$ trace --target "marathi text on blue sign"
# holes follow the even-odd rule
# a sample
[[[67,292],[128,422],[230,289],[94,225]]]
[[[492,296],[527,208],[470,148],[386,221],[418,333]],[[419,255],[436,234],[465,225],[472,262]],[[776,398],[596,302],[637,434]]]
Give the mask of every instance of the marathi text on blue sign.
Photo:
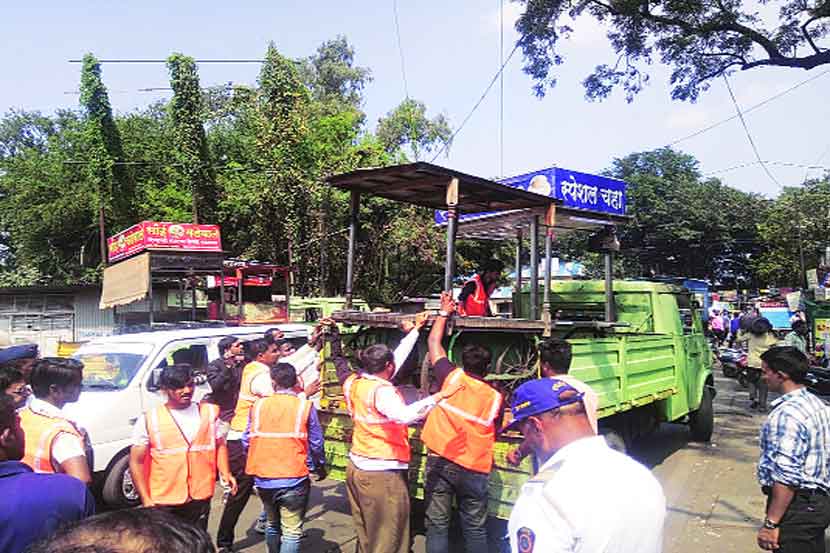
[[[626,183],[621,180],[554,167],[496,181],[505,185],[561,200],[564,206],[582,210],[619,215],[626,215]],[[446,211],[435,212],[435,221],[439,224],[447,223]],[[485,216],[491,213],[461,214],[460,221]]]

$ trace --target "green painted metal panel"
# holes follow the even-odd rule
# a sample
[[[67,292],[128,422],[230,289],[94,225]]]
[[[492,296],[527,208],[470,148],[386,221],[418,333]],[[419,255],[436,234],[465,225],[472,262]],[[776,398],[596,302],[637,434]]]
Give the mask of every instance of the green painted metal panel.
[[[592,331],[580,330],[568,336],[573,352],[571,374],[591,385],[600,398],[600,418],[641,406],[655,404],[662,419],[672,421],[681,419],[698,406],[704,380],[711,377],[711,355],[697,319],[693,327],[684,329],[676,298],[682,292],[680,288],[662,283],[614,282],[615,298],[620,319],[630,323],[629,328],[618,328],[599,336]],[[460,358],[461,347],[469,343],[480,343],[493,353],[491,372],[496,373],[523,363],[528,364],[524,378],[538,377],[538,365],[533,354],[537,337],[522,333],[467,330],[455,333],[449,342],[450,358]],[[324,395],[321,417],[326,436],[326,450],[332,478],[344,479],[352,428],[331,363],[323,369]],[[505,519],[531,470],[529,461],[516,470],[506,463],[505,456],[520,440],[515,436],[502,436],[494,447],[495,467],[490,480],[490,513]],[[587,317],[601,318],[604,310],[604,289],[602,281],[573,281],[553,283],[553,311],[560,310]],[[410,466],[410,487],[413,498],[423,498],[423,475],[426,458],[418,427],[410,431],[413,456]],[[403,334],[392,329],[373,328],[360,330],[349,338],[352,347],[359,348],[378,343],[397,344]],[[418,386],[421,362],[427,354],[426,336],[424,332],[415,351],[402,369],[411,373],[407,383]],[[554,328],[554,334],[563,335],[565,331]]]

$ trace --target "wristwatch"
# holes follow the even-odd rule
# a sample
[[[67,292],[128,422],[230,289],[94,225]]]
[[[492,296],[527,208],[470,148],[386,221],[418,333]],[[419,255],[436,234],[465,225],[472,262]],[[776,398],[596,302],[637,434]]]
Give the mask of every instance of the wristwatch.
[[[772,530],[774,529],[778,529],[780,525],[780,522],[774,522],[768,518],[765,518],[763,522],[763,528]]]
[[[449,317],[450,315],[450,313],[446,311],[441,310],[438,312],[438,316],[443,317]]]

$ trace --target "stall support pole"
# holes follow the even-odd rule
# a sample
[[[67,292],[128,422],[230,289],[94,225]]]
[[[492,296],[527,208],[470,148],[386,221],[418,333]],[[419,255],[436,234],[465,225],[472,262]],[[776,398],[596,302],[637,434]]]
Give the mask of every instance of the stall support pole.
[[[446,255],[445,264],[444,291],[448,293],[452,294],[452,283],[455,272],[455,244],[457,231],[458,213],[459,182],[457,178],[452,178],[447,185],[446,194],[447,215],[448,219],[447,230]]]
[[[153,303],[153,290],[152,271],[148,276],[149,282],[147,299],[148,299],[149,322],[150,328],[154,324]]]
[[[452,293],[452,283],[454,274],[455,244],[455,240],[457,229],[457,217],[458,215],[456,206],[450,206],[448,210],[448,217],[446,249],[445,271],[443,291]]]
[[[359,192],[352,190],[350,197],[350,206],[349,235],[347,261],[346,288],[346,292],[345,309],[348,310],[352,308],[353,295],[354,265],[356,249],[356,243],[358,227],[359,203],[360,196]]]
[[[236,272],[237,280],[237,291],[238,313],[238,324],[242,324],[244,316],[243,295],[243,282],[244,276],[241,269],[237,268]]]
[[[535,215],[531,218],[530,225],[530,316],[531,320],[539,320],[538,284],[538,267],[539,263],[538,238],[538,233],[539,219],[538,215]]]
[[[549,323],[551,318],[550,299],[550,293],[552,273],[552,230],[548,228],[545,234],[545,254],[544,277],[543,304],[543,308],[542,319]]]
[[[523,234],[521,229],[517,229],[517,237],[515,257],[515,267],[516,279],[514,292],[513,315],[516,319],[521,317],[521,301],[522,279],[522,267],[521,263],[522,255],[522,245]]]
[[[614,322],[616,318],[615,313],[615,306],[613,288],[613,254],[609,252],[604,253],[605,287],[605,318],[606,322]]]
[[[225,311],[226,307],[225,302],[224,274],[224,264],[220,269],[220,275],[219,279],[220,281],[220,311],[219,316],[223,323],[226,319],[226,315]]]
[[[191,320],[196,322],[196,292],[195,283],[196,281],[194,276],[191,282],[191,302],[192,300],[191,309]]]

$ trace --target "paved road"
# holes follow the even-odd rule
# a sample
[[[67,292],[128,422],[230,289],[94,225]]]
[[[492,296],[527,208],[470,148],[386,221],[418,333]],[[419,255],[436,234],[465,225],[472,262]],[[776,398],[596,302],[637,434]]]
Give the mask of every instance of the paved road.
[[[632,455],[651,468],[664,487],[669,507],[665,532],[665,553],[715,553],[760,551],[755,544],[755,533],[763,515],[764,501],[755,479],[754,467],[758,452],[758,431],[765,416],[747,411],[747,393],[733,380],[718,378],[716,382],[718,392],[715,402],[715,431],[711,444],[690,443],[686,426],[664,424],[658,431],[634,446]],[[329,480],[314,486],[303,549],[304,553],[351,553],[354,549],[354,535],[343,485]],[[236,550],[248,552],[264,552],[263,538],[250,529],[259,511],[258,499],[253,498],[240,520]],[[211,519],[211,534],[214,535],[222,505],[215,504]],[[424,552],[424,536],[418,535],[415,542],[415,553]]]

